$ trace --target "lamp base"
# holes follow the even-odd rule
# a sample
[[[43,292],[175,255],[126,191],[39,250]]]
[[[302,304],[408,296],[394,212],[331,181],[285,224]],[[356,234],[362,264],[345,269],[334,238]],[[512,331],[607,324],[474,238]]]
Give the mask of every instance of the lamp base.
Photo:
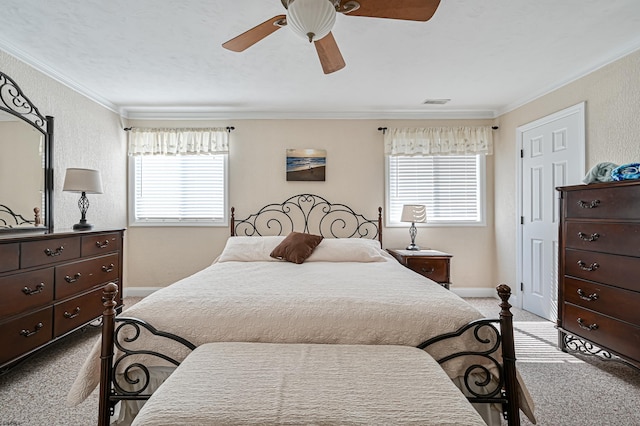
[[[93,225],[89,224],[85,222],[86,223],[84,223],[81,222],[74,225],[73,226],[73,230],[91,230],[93,227]]]
[[[421,250],[420,249],[420,247],[413,243],[406,247],[406,250],[417,251]]]

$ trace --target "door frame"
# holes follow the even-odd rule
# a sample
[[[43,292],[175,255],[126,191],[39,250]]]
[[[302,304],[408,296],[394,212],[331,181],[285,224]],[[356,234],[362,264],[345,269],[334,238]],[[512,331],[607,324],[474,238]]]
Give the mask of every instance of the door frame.
[[[521,152],[523,149],[523,136],[525,132],[532,129],[562,118],[575,114],[579,115],[581,122],[579,137],[582,143],[580,149],[579,157],[576,161],[581,165],[584,176],[586,165],[586,101],[577,104],[528,123],[516,128],[516,139],[517,143],[516,156],[516,215],[515,219],[516,225],[516,277],[515,306],[519,308],[523,308],[523,293],[521,287],[521,283],[523,283],[523,252],[522,248],[523,240],[523,226],[520,219],[523,215],[523,196],[522,192],[523,178],[522,161]]]

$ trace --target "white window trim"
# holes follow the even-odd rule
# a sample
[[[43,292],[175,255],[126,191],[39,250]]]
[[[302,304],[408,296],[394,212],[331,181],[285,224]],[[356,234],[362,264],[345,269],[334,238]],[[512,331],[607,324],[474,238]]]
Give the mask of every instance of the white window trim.
[[[415,227],[481,227],[486,226],[486,155],[479,154],[478,170],[479,174],[479,198],[480,196],[479,206],[480,220],[472,222],[464,222],[460,221],[450,222],[441,221],[428,223],[416,223]],[[385,154],[385,227],[394,228],[407,227],[409,224],[402,222],[392,222],[390,218],[390,204],[389,167],[390,169],[389,159],[391,156]]]
[[[202,219],[192,219],[188,220],[172,219],[140,220],[136,220],[135,215],[135,160],[134,156],[128,156],[128,225],[131,227],[229,227],[229,221],[230,212],[229,203],[229,180],[228,153],[224,157],[224,209],[223,220],[219,221],[215,221]]]

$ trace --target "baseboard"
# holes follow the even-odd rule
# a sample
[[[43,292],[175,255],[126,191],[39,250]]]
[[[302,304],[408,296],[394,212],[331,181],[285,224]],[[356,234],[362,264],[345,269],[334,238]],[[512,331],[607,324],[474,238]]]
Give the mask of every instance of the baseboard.
[[[497,298],[496,290],[492,288],[462,288],[452,287],[451,291],[461,297],[480,297],[484,298],[488,297],[493,298]],[[145,297],[162,288],[163,287],[125,287],[123,295],[125,297]]]
[[[163,287],[125,287],[123,293],[123,297],[145,297],[162,288]]]
[[[493,288],[465,288],[451,287],[451,291],[461,297],[467,297],[472,298],[470,297],[489,298],[497,298],[497,291]]]

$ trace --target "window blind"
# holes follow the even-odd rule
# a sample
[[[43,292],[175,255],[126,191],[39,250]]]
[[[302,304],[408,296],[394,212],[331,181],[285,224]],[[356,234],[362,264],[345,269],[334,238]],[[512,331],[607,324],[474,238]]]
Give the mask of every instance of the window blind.
[[[226,209],[225,196],[226,154],[221,155],[189,155],[175,156],[171,155],[137,156],[130,158],[134,162],[135,222],[224,222]]]
[[[479,155],[463,155],[459,156],[388,156],[388,217],[390,223],[400,223],[401,212],[404,204],[423,204],[427,206],[427,223],[480,223],[483,219],[481,215],[481,160]]]

